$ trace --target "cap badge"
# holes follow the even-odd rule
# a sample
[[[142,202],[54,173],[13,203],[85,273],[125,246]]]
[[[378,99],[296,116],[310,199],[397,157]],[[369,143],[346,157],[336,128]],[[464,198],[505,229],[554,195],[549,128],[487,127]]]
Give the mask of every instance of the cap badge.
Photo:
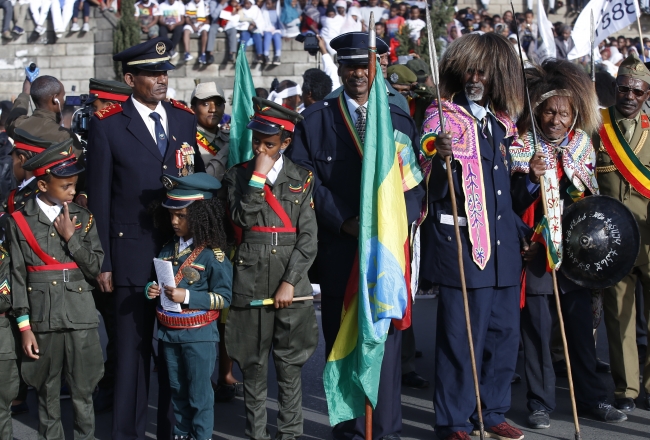
[[[165,43],[161,42],[158,42],[156,45],[156,51],[159,55],[163,55],[164,54],[166,50],[166,46]]]
[[[168,190],[172,190],[177,184],[177,183],[167,176],[163,175],[162,180],[161,178],[164,187]]]
[[[397,73],[392,73],[389,78],[392,83],[396,83],[399,79],[399,77]]]

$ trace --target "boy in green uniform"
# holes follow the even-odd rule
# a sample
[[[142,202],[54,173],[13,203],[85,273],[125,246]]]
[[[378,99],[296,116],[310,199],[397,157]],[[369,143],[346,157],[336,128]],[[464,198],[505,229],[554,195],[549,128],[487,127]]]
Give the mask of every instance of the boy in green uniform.
[[[181,312],[169,311],[158,305],[157,314],[160,325],[158,334],[168,371],[176,423],[174,430],[175,439],[211,440],[214,423],[214,395],[210,380],[216,360],[216,343],[220,340],[216,322],[220,310],[229,306],[232,295],[232,266],[222,250],[227,248],[227,240],[224,225],[226,218],[224,209],[215,192],[222,186],[217,179],[205,173],[197,173],[184,177],[163,175],[162,182],[168,190],[166,199],[161,205],[169,211],[164,220],[171,225],[176,237],[165,245],[159,255],[160,259],[172,262],[176,287],[164,286],[163,291],[156,283],[149,283],[145,288],[145,294],[148,299],[156,298],[162,294],[173,303],[180,304]]]
[[[253,131],[253,159],[230,169],[225,175],[231,217],[235,225],[243,229],[241,243],[236,252],[233,288],[233,300],[226,325],[225,341],[228,353],[239,365],[243,373],[247,423],[245,434],[253,440],[269,440],[266,409],[268,358],[272,346],[279,390],[278,397],[279,413],[277,423],[278,431],[274,439],[285,440],[299,438],[303,432],[303,420],[301,404],[301,368],[313,353],[318,343],[318,328],[312,301],[293,303],[293,298],[313,294],[307,272],[317,253],[317,224],[312,202],[312,173],[296,165],[282,154],[291,142],[295,124],[303,117],[271,101],[253,97],[255,113],[247,127]],[[250,308],[250,301],[274,298],[274,307]]]
[[[6,250],[0,245],[0,438],[5,439],[13,439],[10,407],[13,399],[18,395],[19,387],[19,378],[14,339],[9,319],[6,315],[11,308],[10,287],[9,281],[10,265],[10,257]]]
[[[83,170],[72,151],[72,140],[68,139],[49,148],[26,162],[23,167],[36,177],[39,194],[25,203],[24,209],[15,211],[8,220],[6,234],[11,256],[11,273],[13,308],[21,335],[24,358],[21,369],[23,380],[37,390],[39,405],[39,439],[64,438],[60,415],[59,390],[63,371],[70,387],[74,411],[75,439],[94,439],[94,419],[92,394],[103,373],[103,356],[97,329],[98,319],[88,280],[93,280],[99,274],[104,255],[91,213],[73,202],[77,177]]]

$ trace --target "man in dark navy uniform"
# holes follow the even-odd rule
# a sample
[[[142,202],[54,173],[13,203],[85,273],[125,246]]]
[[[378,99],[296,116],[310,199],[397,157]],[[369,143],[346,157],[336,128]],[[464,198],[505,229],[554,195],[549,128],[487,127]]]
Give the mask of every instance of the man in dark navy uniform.
[[[365,131],[366,109],[369,94],[367,33],[357,32],[340,35],[329,43],[336,51],[344,92],[337,97],[316,103],[303,112],[304,121],[298,124],[292,145],[286,154],[296,163],[314,171],[314,201],[318,225],[319,245],[315,266],[315,281],[320,283],[322,294],[322,322],[327,354],[332,349],[339,329],[345,289],[358,247],[361,173],[361,158],[352,135],[355,131],[362,143]],[[379,386],[378,402],[373,415],[373,439],[399,439],[402,425],[401,400],[401,332],[391,326],[386,343]],[[413,119],[396,105],[390,104],[390,112],[394,130],[409,139],[415,149],[419,144],[419,138]],[[365,439],[365,421],[361,418],[339,424],[333,429],[334,439]],[[405,193],[405,198],[409,224],[418,218],[424,191],[419,185]],[[377,38],[378,53],[387,51],[385,43]]]
[[[156,38],[116,54],[113,59],[122,63],[125,83],[133,89],[133,95],[121,104],[115,104],[96,112],[90,123],[87,155],[89,207],[95,216],[102,245],[106,255],[98,281],[101,291],[115,296],[117,359],[115,373],[113,439],[144,439],[146,431],[151,352],[155,315],[154,306],[145,300],[144,287],[153,275],[153,259],[161,249],[165,239],[154,230],[152,217],[147,211],[152,203],[163,199],[165,192],[160,179],[164,173],[188,174],[205,170],[196,146],[196,118],[190,109],[177,101],[164,102],[168,82],[167,71],[175,68],[170,62],[171,40]],[[158,408],[157,439],[171,439],[173,420],[170,405],[169,384],[165,366],[159,356],[158,377],[160,392]]]
[[[422,150],[430,162],[430,167],[424,167],[428,176],[428,213],[421,227],[421,278],[440,285],[437,322],[435,390],[436,432],[441,440],[470,440],[469,434],[478,435],[478,418],[466,328],[451,201],[454,196],[457,200],[464,269],[484,421],[487,436],[502,439],[522,439],[522,432],[505,421],[511,399],[511,382],[515,370],[519,341],[521,246],[529,230],[513,210],[510,180],[511,159],[509,149],[517,132],[512,120],[522,112],[524,88],[517,57],[506,39],[496,34],[468,34],[450,45],[441,60],[440,80],[446,121],[445,133],[440,133],[437,101],[427,109],[422,134]],[[449,189],[445,157],[452,156],[451,164],[454,178],[453,193]],[[510,77],[502,72],[513,72]]]

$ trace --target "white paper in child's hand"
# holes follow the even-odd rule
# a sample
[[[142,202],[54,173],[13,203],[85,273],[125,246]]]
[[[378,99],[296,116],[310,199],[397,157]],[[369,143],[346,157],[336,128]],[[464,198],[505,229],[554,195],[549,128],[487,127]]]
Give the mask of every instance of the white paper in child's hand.
[[[154,265],[161,293],[160,294],[161,305],[164,310],[179,313],[182,311],[180,304],[174,302],[167,297],[164,292],[164,287],[166,286],[176,287],[174,276],[173,267],[171,262],[156,258],[154,258]]]

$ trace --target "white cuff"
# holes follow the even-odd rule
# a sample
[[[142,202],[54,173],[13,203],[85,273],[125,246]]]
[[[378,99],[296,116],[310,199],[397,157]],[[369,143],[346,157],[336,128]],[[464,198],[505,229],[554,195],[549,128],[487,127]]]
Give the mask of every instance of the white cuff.
[[[185,289],[186,293],[185,298],[183,302],[183,304],[184,304],[188,305],[190,301],[190,291],[187,289]]]

